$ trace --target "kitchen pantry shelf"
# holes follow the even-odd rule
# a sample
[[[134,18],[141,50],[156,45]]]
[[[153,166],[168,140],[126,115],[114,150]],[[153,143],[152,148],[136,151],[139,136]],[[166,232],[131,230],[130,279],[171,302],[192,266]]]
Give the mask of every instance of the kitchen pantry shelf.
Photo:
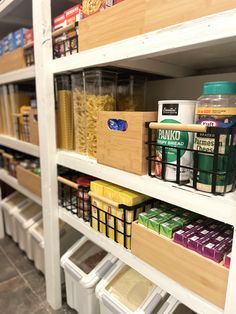
[[[0,135],[0,145],[2,145],[12,149],[14,149],[21,152],[37,157],[39,157],[39,147],[30,143],[16,139],[16,138],[4,135]]]
[[[209,61],[213,68],[218,66],[223,67],[227,60],[227,66],[234,65],[233,53],[236,49],[235,39],[236,35],[235,29],[236,9],[231,10],[186,22],[148,33],[123,40],[75,54],[62,59],[56,59],[52,61],[51,70],[54,74],[68,71],[72,71],[92,66],[111,65],[158,74],[176,77],[187,76],[195,73],[196,70],[207,65]],[[184,66],[180,66],[178,61],[183,51],[188,53]],[[193,58],[199,58],[197,67],[192,65]],[[231,53],[226,49],[227,45],[231,48]],[[205,48],[211,48],[210,52]]]
[[[221,309],[210,303],[205,300],[166,276],[140,259],[135,256],[128,250],[123,247],[92,228],[91,228],[89,223],[85,222],[65,209],[59,207],[59,216],[61,220],[62,220],[83,234],[92,241],[96,243],[101,247],[115,256],[150,280],[171,294],[190,308],[195,311],[200,313],[215,314],[219,314],[224,312]]]
[[[35,66],[29,66],[31,67],[26,67],[21,69],[10,72],[5,73],[0,75],[0,85],[2,84],[6,84],[14,82],[18,82],[27,80],[34,79],[35,77]]]
[[[150,196],[159,199],[195,212],[214,219],[227,223],[232,224],[236,226],[236,213],[235,209],[236,199],[236,192],[230,193],[223,197],[221,196],[217,196],[207,193],[199,192],[187,187],[181,187],[176,184],[170,182],[166,182],[147,176],[140,176],[100,164],[97,163],[96,160],[92,159],[74,152],[58,151],[57,156],[57,160],[58,164],[99,178]]]
[[[6,170],[0,169],[0,181],[2,181],[9,185],[10,186],[35,202],[40,205],[42,204],[41,198],[36,195],[32,193],[28,190],[20,185],[17,180],[17,179],[9,175]]]

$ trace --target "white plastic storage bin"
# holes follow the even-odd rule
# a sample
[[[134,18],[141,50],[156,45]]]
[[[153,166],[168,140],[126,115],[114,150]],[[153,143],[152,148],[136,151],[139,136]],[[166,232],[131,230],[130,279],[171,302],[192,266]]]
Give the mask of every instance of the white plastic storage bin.
[[[43,230],[43,221],[41,218],[39,221],[32,226],[29,230],[29,232],[31,236],[31,243],[33,259],[35,264],[35,267],[43,273],[45,273],[44,254],[44,248],[45,246]],[[61,256],[77,241],[82,237],[82,234],[77,231],[65,223],[61,221],[60,222],[60,254]]]
[[[14,192],[5,198],[0,202],[1,209],[3,214],[5,225],[5,231],[8,235],[13,236],[13,232],[15,235],[15,225],[13,217],[13,213],[14,214],[20,210],[24,205],[30,203],[31,201],[26,197],[22,194],[18,192]]]
[[[134,313],[139,314],[152,314],[156,313],[168,297],[168,294],[153,283],[131,268],[119,260],[114,267],[100,282],[96,288],[96,294],[99,299],[100,305],[100,314],[130,314]]]
[[[61,258],[61,264],[65,272],[67,302],[69,306],[79,312],[79,314],[99,314],[99,302],[95,294],[95,289],[96,285],[117,260],[117,259],[89,240],[85,236],[82,239],[75,243],[73,247]]]
[[[25,251],[29,259],[33,259],[32,249],[31,244],[31,240],[29,232],[29,228],[42,217],[42,207],[37,204],[33,202],[27,206],[23,209],[18,212],[15,216],[16,230],[19,246],[21,250]]]
[[[156,314],[197,314],[191,310],[181,303],[176,299],[172,296],[171,295],[163,305],[161,308]]]

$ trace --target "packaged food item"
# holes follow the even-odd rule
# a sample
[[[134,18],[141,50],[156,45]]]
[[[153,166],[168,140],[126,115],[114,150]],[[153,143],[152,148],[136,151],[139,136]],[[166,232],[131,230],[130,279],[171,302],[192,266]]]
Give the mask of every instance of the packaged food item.
[[[69,150],[73,150],[74,146],[73,115],[73,106],[71,96],[72,95],[71,90],[70,77],[67,75],[63,75],[56,78],[57,90],[57,105],[56,109],[57,125],[57,136],[58,148],[63,149]]]
[[[171,239],[172,238],[175,231],[179,229],[183,226],[182,222],[180,220],[172,219],[168,221],[160,224],[160,234],[166,237]],[[182,219],[179,217],[178,217],[178,218]]]
[[[96,158],[97,146],[97,129],[98,111],[112,111],[116,109],[116,91],[117,77],[117,73],[105,70],[98,70],[88,70],[84,71],[85,88],[86,126],[87,132],[86,130],[87,152],[88,156]]]
[[[55,31],[66,26],[65,14],[63,14],[65,13],[61,14],[53,19],[53,31]]]
[[[53,39],[53,48],[54,58],[59,58],[63,56],[65,56],[65,45],[66,35],[67,34],[63,33],[62,34],[58,36]],[[53,23],[53,31],[55,31],[65,27],[66,26],[66,22],[64,13],[54,18]]]
[[[236,124],[236,82],[231,82],[222,81],[218,82],[208,82],[203,84],[202,93],[204,94],[198,99],[197,104],[195,118],[195,123],[209,126],[210,127],[217,127],[228,128]],[[216,143],[216,137],[214,134],[198,133],[194,140],[194,149],[197,150],[207,152],[205,153],[198,153],[198,165],[197,184],[196,189],[207,192],[211,192],[213,183],[214,150]],[[233,164],[233,160],[228,158],[227,153],[234,147],[230,147],[230,135],[220,135],[219,142],[219,151],[218,160],[216,182],[215,184],[216,188],[216,192],[221,193],[225,191],[228,192],[232,189],[232,185],[234,180],[233,173],[230,175],[225,174],[227,170],[232,168]],[[208,152],[213,153],[209,155],[206,153]]]
[[[2,39],[3,49],[3,54],[4,54],[10,51],[9,42],[8,36],[6,36]]]
[[[153,208],[151,209],[147,212],[140,213],[138,217],[138,222],[143,225],[147,227],[148,225],[149,218],[150,219],[156,216],[157,216],[164,211],[162,210],[157,208]]]
[[[162,168],[165,167],[165,175],[164,179],[168,181],[177,181],[177,152],[176,148],[180,148],[180,165],[191,167],[191,153],[185,149],[192,147],[193,136],[192,132],[159,129],[158,132],[157,138],[156,161],[160,161],[155,163],[155,174],[158,178],[162,176]],[[195,106],[196,102],[191,100],[167,100],[163,101],[158,101],[158,122],[163,123],[168,123],[189,124],[193,123],[194,119],[194,114]],[[190,178],[190,173],[189,169],[183,168],[180,167],[180,182],[187,182]],[[162,146],[160,145],[171,146],[170,148],[166,147],[165,150],[165,156],[163,156]],[[168,162],[174,165],[166,165],[161,162]]]
[[[204,256],[213,260],[217,262],[221,262],[222,261],[225,254],[226,253],[228,253],[232,248],[232,241],[233,241],[231,237],[225,238],[220,236],[216,238],[212,240],[211,240],[204,246],[202,250],[203,256]]]
[[[91,177],[87,176],[83,176],[77,179],[78,189],[77,195],[78,211],[78,217],[82,217],[85,221],[89,221],[90,217],[90,199],[89,194],[91,181],[93,180]]]
[[[174,217],[174,215],[173,213],[169,213],[163,212],[164,213],[160,213],[159,215],[149,219],[148,222],[147,226],[148,228],[153,230],[159,233],[160,233],[160,226],[161,224],[170,220]]]
[[[76,22],[79,22],[82,18],[82,5],[78,4],[69,9],[64,12],[65,20],[65,24],[68,25],[72,24]]]
[[[146,89],[147,78],[142,76],[126,74],[119,74],[118,76],[117,93],[117,110],[120,111],[145,111],[145,107]]]
[[[27,28],[22,28],[20,29],[15,32],[14,33],[14,47],[15,49],[20,47],[24,47],[25,43],[25,35],[28,30]]]
[[[25,38],[25,45],[26,45],[33,42],[34,41],[33,28],[29,29],[26,30],[24,38]]]
[[[231,259],[232,253],[231,252],[225,256],[224,265],[225,267],[230,268]]]
[[[83,18],[85,18],[96,13],[112,6],[113,6],[113,0],[83,0],[82,2]]]
[[[3,44],[1,39],[0,42],[0,56],[3,55]]]

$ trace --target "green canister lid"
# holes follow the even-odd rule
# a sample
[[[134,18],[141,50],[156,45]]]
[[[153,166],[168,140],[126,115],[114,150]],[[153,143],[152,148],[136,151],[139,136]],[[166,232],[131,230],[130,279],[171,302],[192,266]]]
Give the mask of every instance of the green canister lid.
[[[231,95],[236,94],[236,82],[222,81],[217,81],[215,82],[207,82],[203,84],[202,91],[203,95]]]

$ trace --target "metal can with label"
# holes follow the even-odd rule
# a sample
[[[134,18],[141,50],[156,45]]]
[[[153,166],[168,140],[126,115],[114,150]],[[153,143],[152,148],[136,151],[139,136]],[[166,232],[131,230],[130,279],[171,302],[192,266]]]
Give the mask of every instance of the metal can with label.
[[[193,138],[192,132],[159,129],[157,136],[156,158],[155,175],[169,181],[177,181],[177,149],[179,150],[180,156],[180,182],[187,182],[190,178],[190,170],[185,168],[191,166],[191,153],[185,149],[192,148]],[[166,100],[158,102],[158,122],[162,123],[193,124],[196,101],[190,100]],[[164,178],[163,177],[163,167],[165,167]]]

